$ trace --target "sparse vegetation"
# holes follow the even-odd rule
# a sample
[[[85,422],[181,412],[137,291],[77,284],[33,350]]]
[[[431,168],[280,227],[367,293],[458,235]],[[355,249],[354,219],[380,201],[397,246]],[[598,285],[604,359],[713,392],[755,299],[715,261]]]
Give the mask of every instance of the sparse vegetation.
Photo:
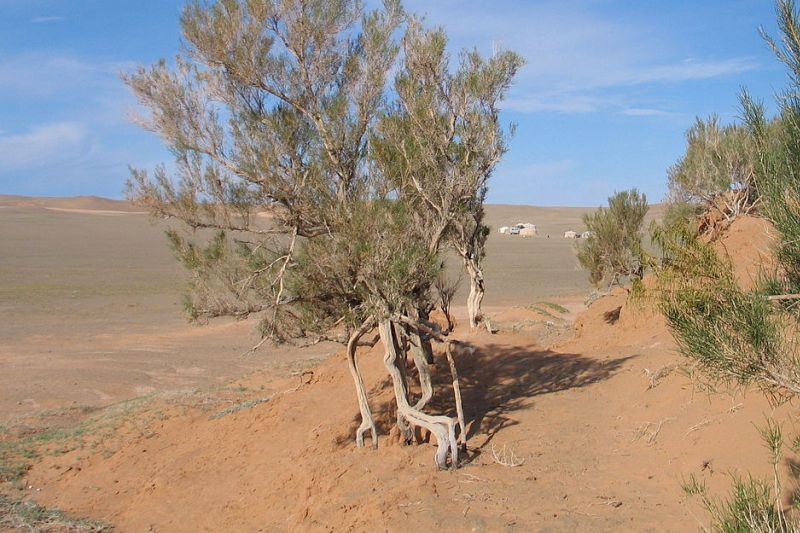
[[[595,285],[609,287],[618,283],[624,278],[636,280],[642,277],[645,263],[644,252],[642,248],[642,224],[648,209],[646,196],[635,189],[619,192],[608,199],[608,207],[584,216],[584,223],[590,233],[588,237],[578,245],[578,258],[582,266],[589,270],[590,281]]]
[[[96,520],[71,518],[59,510],[45,508],[33,502],[24,500],[15,500],[7,496],[0,494],[0,530],[32,531],[46,533],[52,532],[69,533],[99,533],[113,531],[113,526]]]
[[[661,285],[661,306],[683,353],[696,360],[716,378],[743,383],[755,381],[772,393],[789,396],[800,392],[800,356],[796,341],[796,300],[793,295],[798,287],[800,258],[797,245],[800,234],[800,189],[797,185],[795,160],[800,160],[800,129],[794,126],[800,113],[800,104],[794,96],[800,91],[800,37],[797,15],[793,1],[779,0],[779,22],[784,35],[783,46],[768,38],[780,59],[789,67],[792,83],[779,102],[781,111],[780,120],[769,121],[765,118],[763,106],[753,101],[746,92],[742,96],[743,115],[753,143],[745,148],[754,162],[752,183],[761,191],[762,213],[775,224],[779,239],[776,253],[779,266],[777,272],[764,272],[759,287],[746,291],[736,283],[730,261],[718,257],[712,246],[698,235],[698,228],[687,222],[654,229],[653,237],[664,252],[659,277]]]
[[[692,475],[681,483],[685,494],[690,497],[699,497],[702,504],[711,517],[711,531],[725,533],[747,533],[751,532],[772,533],[791,533],[800,531],[800,527],[795,518],[785,512],[781,499],[782,491],[782,482],[778,467],[783,455],[784,442],[782,428],[772,420],[768,419],[765,426],[759,430],[770,455],[770,462],[773,467],[773,478],[770,482],[749,476],[743,477],[733,476],[733,486],[728,497],[717,501],[709,495],[707,485]]]
[[[755,382],[773,398],[790,398],[800,393],[800,351],[798,347],[798,300],[800,253],[800,188],[797,173],[800,151],[800,17],[793,0],[777,0],[777,11],[782,40],[765,37],[779,58],[789,69],[790,86],[778,100],[780,113],[777,119],[767,120],[764,107],[745,92],[741,96],[744,124],[720,129],[716,121],[698,122],[690,136],[690,152],[678,167],[670,172],[671,183],[685,192],[705,188],[706,209],[719,209],[721,197],[726,220],[750,211],[760,202],[760,212],[773,223],[779,237],[775,251],[778,267],[775,272],[763,272],[759,286],[748,291],[737,284],[730,261],[719,257],[700,227],[685,221],[654,229],[654,239],[664,251],[659,274],[661,307],[683,354],[697,361],[714,379],[739,383]],[[797,531],[800,527],[783,511],[779,466],[783,445],[782,427],[770,421],[760,432],[770,452],[774,481],[772,485],[749,477],[734,479],[733,493],[726,501],[714,502],[694,479],[685,484],[686,494],[700,494],[717,531]]]

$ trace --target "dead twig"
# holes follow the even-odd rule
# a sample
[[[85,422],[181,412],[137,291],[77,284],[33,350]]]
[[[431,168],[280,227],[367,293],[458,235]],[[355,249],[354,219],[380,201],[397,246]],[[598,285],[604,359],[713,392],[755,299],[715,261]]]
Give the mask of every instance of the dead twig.
[[[510,467],[517,467],[522,466],[525,462],[524,458],[520,459],[511,448],[509,448],[505,445],[499,450],[492,443],[492,455],[495,462],[503,466]]]

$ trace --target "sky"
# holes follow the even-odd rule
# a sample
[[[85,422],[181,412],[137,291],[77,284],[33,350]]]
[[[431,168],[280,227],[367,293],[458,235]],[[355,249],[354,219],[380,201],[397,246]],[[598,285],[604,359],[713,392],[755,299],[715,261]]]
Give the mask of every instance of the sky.
[[[738,116],[738,93],[743,86],[774,109],[774,96],[786,83],[786,73],[758,33],[759,26],[777,36],[774,5],[770,0],[674,0],[657,2],[625,0],[405,0],[407,10],[424,14],[428,24],[446,28],[454,57],[461,48],[475,48],[487,55],[497,48],[515,49],[527,61],[503,104],[503,121],[518,126],[510,148],[491,180],[488,202],[539,205],[598,206],[616,191],[636,187],[645,192],[652,203],[663,200],[666,190],[666,170],[684,153],[684,133],[697,117],[716,113],[729,122]],[[173,58],[181,48],[179,21],[182,0],[0,0],[0,194],[57,196],[92,195],[123,198],[129,165],[149,169],[172,158],[156,136],[135,126],[129,118],[137,102],[118,76],[140,65]]]

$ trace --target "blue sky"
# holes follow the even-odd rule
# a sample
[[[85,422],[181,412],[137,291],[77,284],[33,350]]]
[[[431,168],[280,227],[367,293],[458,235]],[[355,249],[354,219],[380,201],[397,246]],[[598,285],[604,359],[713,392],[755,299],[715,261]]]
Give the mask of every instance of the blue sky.
[[[490,187],[489,202],[543,205],[601,205],[613,191],[637,186],[654,202],[662,199],[666,189],[666,169],[683,153],[685,131],[696,117],[715,112],[730,121],[737,116],[737,94],[742,86],[769,103],[785,83],[785,73],[758,35],[758,25],[776,35],[774,4],[768,0],[673,0],[662,2],[631,0],[405,0],[408,10],[426,14],[428,23],[446,27],[454,49],[474,46],[488,55],[496,46],[518,50],[528,61],[504,104],[504,119],[518,124],[517,134]],[[140,65],[175,56],[180,46],[178,18],[183,2],[170,0],[0,0],[0,193],[56,196],[86,194],[122,197],[128,164],[148,168],[171,158],[156,137],[131,124],[129,116],[136,103],[117,75]]]

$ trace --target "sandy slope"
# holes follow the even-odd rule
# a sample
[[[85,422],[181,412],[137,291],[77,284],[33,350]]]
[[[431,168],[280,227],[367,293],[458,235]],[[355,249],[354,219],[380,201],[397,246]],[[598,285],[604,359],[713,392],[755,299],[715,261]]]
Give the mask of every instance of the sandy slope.
[[[681,492],[681,479],[693,473],[718,493],[729,485],[731,473],[769,474],[768,458],[754,426],[763,426],[767,414],[784,422],[788,435],[794,435],[790,405],[773,409],[757,391],[742,393],[712,392],[691,376],[691,369],[678,354],[662,320],[649,309],[628,304],[623,290],[599,300],[576,317],[573,337],[551,347],[539,328],[544,317],[524,308],[530,297],[512,298],[527,281],[499,263],[496,286],[508,291],[487,306],[505,330],[496,335],[455,332],[471,347],[458,352],[470,437],[468,454],[458,471],[439,472],[432,469],[433,447],[428,443],[403,447],[391,435],[393,409],[379,347],[362,350],[361,359],[381,433],[379,450],[355,448],[352,439],[359,415],[344,357],[339,354],[306,374],[277,380],[268,372],[258,372],[238,381],[254,401],[223,417],[220,404],[157,402],[126,418],[119,432],[91,440],[93,445],[41,460],[27,476],[25,494],[44,504],[115,523],[121,531],[402,531],[437,528],[446,531],[691,531],[707,520],[701,509]],[[749,276],[758,261],[746,251],[762,246],[765,232],[761,224],[746,221],[733,227],[726,245],[733,259],[751,261],[742,271]],[[452,414],[446,364],[437,357],[436,379],[440,384],[432,409]],[[515,467],[498,464],[497,456],[511,451],[521,464]],[[145,340],[116,330],[107,343],[127,338],[132,346]],[[519,254],[518,242],[497,240],[494,245]],[[515,333],[515,323],[533,323]],[[576,312],[580,302],[564,300]],[[180,353],[187,345],[170,345]]]
[[[267,531],[293,530],[334,531],[404,530],[436,527],[448,531],[625,530],[686,531],[696,528],[704,514],[685,500],[680,488],[681,477],[693,473],[718,489],[728,483],[727,472],[767,472],[765,455],[751,423],[761,423],[769,407],[757,393],[746,397],[704,393],[680,372],[669,334],[643,313],[631,313],[621,293],[599,301],[582,316],[576,338],[551,350],[541,347],[527,334],[462,335],[476,350],[459,354],[471,437],[467,460],[458,471],[438,472],[432,469],[433,448],[427,444],[405,447],[386,436],[392,418],[389,392],[377,348],[361,355],[382,432],[379,450],[354,448],[352,436],[358,413],[344,359],[340,355],[316,368],[309,384],[297,378],[271,383],[262,375],[245,382],[250,387],[266,386],[261,398],[277,393],[272,400],[213,421],[205,410],[171,411],[143,426],[139,416],[96,454],[83,450],[41,462],[27,480],[36,499],[76,513],[106,519],[127,531]],[[509,449],[525,464],[515,467],[498,465],[493,455]],[[441,388],[434,407],[451,413],[447,390]],[[448,379],[440,359],[437,380]]]

